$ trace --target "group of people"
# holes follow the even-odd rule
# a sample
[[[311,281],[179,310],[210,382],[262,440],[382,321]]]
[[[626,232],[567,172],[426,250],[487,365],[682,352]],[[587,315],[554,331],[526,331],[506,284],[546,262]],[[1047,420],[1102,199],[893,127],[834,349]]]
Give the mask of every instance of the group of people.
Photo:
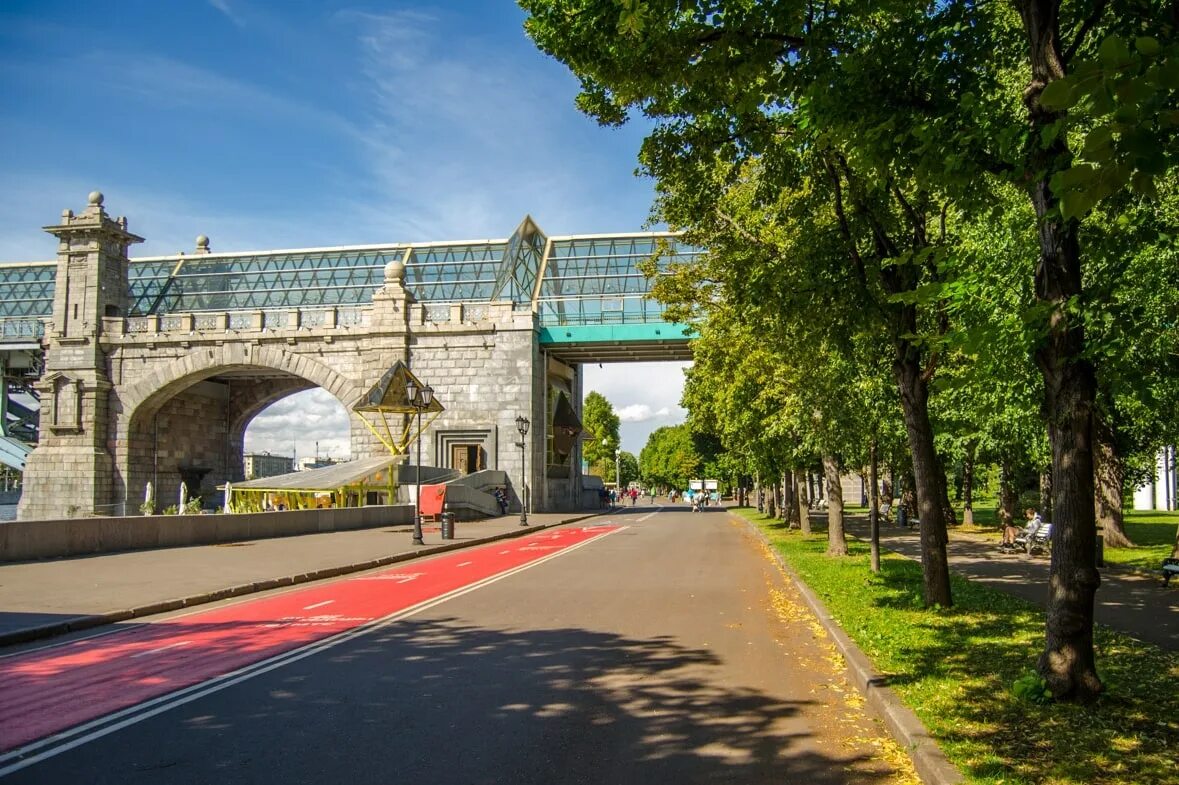
[[[599,490],[601,505],[604,509],[608,505],[613,507],[628,500],[632,506],[637,505],[638,497],[648,495],[651,504],[655,503],[658,494],[655,489],[642,490],[631,487],[618,492],[615,488],[603,488]],[[719,504],[720,498],[718,491],[691,490],[681,491],[672,488],[667,495],[669,502],[688,501],[692,506],[693,511],[698,511],[702,508],[711,505],[715,506]]]
[[[690,490],[685,494],[691,503],[693,512],[700,511],[707,506],[719,504],[719,495],[718,491]]]
[[[640,495],[640,491],[634,487],[627,489],[623,489],[620,495],[616,489],[603,489],[599,492],[602,496],[603,503],[607,501],[612,508],[621,501],[629,499],[632,506],[637,505],[637,500]]]

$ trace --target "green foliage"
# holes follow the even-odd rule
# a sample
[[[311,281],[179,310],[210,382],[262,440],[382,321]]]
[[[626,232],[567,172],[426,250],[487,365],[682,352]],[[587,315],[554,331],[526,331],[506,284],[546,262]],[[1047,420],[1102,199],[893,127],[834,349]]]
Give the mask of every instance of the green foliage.
[[[817,453],[861,457],[867,437],[907,432],[913,456],[928,454],[927,415],[943,456],[976,451],[979,459],[1039,470],[1047,460],[1044,418],[1065,445],[1071,422],[1089,428],[1086,412],[1097,411],[1122,434],[1122,449],[1143,454],[1179,428],[1173,260],[1175,213],[1167,211],[1178,150],[1176,9],[1156,0],[989,3],[848,2],[817,8],[797,0],[681,2],[657,0],[523,0],[528,34],[581,79],[580,107],[607,125],[641,114],[654,125],[640,152],[640,170],[656,178],[660,197],[654,214],[708,252],[691,265],[667,270],[655,288],[670,317],[696,323],[700,334],[684,398],[693,427],[713,434],[752,474],[812,463]],[[1072,614],[1076,574],[1065,561],[1053,578],[1064,583],[1053,613]],[[1093,498],[1075,499],[1074,536],[1091,538]],[[948,601],[938,554],[926,551],[935,598]],[[904,405],[905,429],[897,427],[896,394],[882,393],[891,374]],[[1058,476],[1089,469],[1056,450]],[[922,471],[921,496],[932,500],[937,471]],[[1086,630],[1074,630],[1077,645],[1090,646]],[[1087,486],[1074,476],[1060,488]]]
[[[1026,671],[1012,683],[1012,692],[1018,699],[1039,705],[1043,705],[1051,702],[1053,697],[1045,679],[1038,673],[1034,671]]]
[[[627,488],[631,483],[639,480],[639,460],[632,452],[622,451],[619,457],[618,466],[619,472],[621,476],[621,488]]]
[[[1062,114],[1062,121],[1052,130],[1056,134],[1072,133],[1078,140],[1076,159],[1070,167],[1054,173],[1051,185],[1059,197],[1061,215],[1066,219],[1079,219],[1104,200],[1126,190],[1156,200],[1159,179],[1177,163],[1175,140],[1179,135],[1179,109],[1175,108],[1179,89],[1179,45],[1173,40],[1166,45],[1153,35],[1132,35],[1120,31],[1109,33],[1089,55],[1076,61],[1068,74],[1046,85],[1039,99],[1044,106]]]
[[[585,433],[583,440],[583,456],[588,463],[604,467],[607,464],[613,465],[615,452],[619,448],[620,440],[619,432],[620,420],[611,403],[602,395],[595,391],[590,391],[585,397],[582,410],[582,420]],[[611,469],[609,476],[614,476]]]
[[[696,448],[690,428],[686,424],[658,428],[651,434],[646,445],[641,452],[640,459],[644,481],[656,486],[667,488],[686,489],[690,480],[699,477],[703,462]]]

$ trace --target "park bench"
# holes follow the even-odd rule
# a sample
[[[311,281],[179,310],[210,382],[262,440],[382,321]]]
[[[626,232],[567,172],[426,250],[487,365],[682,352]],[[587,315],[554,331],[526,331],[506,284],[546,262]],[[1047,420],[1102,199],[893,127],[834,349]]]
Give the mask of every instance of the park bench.
[[[1033,523],[1028,525],[1023,531],[1016,535],[1015,545],[1029,554],[1042,549],[1050,548],[1050,541],[1052,525],[1050,522],[1042,522],[1037,525]]]
[[[1172,577],[1179,576],[1179,558],[1164,558],[1161,570],[1163,575],[1163,582],[1164,586],[1169,586],[1169,582]]]

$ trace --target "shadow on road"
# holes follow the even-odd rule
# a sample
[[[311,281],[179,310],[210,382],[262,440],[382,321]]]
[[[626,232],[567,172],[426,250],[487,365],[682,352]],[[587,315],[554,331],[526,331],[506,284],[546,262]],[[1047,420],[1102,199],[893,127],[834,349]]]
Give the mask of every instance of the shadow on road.
[[[410,619],[287,666],[15,774],[12,782],[124,782],[134,774],[161,769],[167,782],[271,783],[276,782],[392,782],[470,785],[477,783],[731,783],[782,782],[867,784],[888,781],[892,773],[881,762],[816,745],[813,730],[798,718],[804,703],[786,702],[745,688],[719,685],[708,672],[720,664],[709,649],[688,647],[667,638],[634,639],[582,629],[512,630],[485,629],[448,618],[427,621]]]

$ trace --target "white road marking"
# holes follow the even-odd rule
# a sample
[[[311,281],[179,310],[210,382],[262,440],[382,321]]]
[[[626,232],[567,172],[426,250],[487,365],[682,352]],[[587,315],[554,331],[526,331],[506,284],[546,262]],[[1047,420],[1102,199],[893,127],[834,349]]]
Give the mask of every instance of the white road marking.
[[[0,764],[12,762],[0,769],[0,778],[173,709],[286,665],[340,645],[353,639],[379,630],[416,615],[457,597],[467,594],[595,542],[605,537],[630,527],[620,526],[562,550],[394,613],[370,623],[261,661],[209,680],[113,713],[9,751],[0,755]],[[44,747],[51,747],[35,755],[29,754]]]
[[[458,567],[463,567],[468,566],[474,563],[473,561],[468,561],[457,564]]]
[[[404,584],[421,577],[425,573],[395,573],[393,574],[380,574],[355,578],[350,580],[369,581],[394,581]]]
[[[131,658],[136,658],[150,655],[174,648],[190,645],[191,641],[179,641],[165,646],[131,655]]]
[[[331,604],[335,602],[334,600],[326,600],[321,602],[310,605],[303,608],[305,610],[309,610],[325,606]]]
[[[640,517],[638,520],[640,522],[644,521],[655,515],[663,509],[661,506],[654,511],[645,515]]]

